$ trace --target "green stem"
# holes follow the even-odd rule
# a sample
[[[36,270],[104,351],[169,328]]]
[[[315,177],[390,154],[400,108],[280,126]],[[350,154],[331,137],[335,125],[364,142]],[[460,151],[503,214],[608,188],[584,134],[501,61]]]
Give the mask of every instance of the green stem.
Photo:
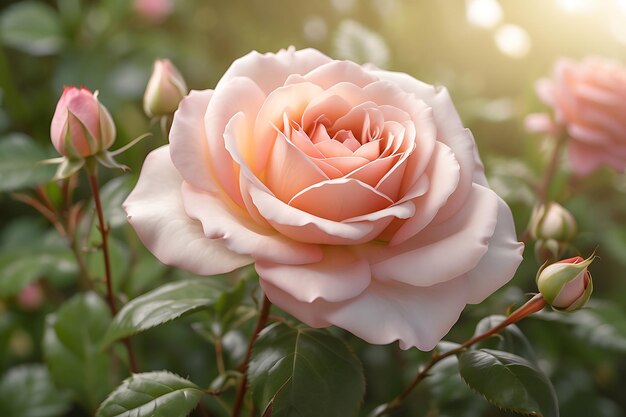
[[[537,188],[536,194],[538,202],[542,204],[547,204],[549,197],[549,193],[551,184],[557,171],[561,151],[567,140],[567,136],[563,135],[557,139],[553,152],[553,153],[547,167],[542,181]]]
[[[266,324],[268,319],[271,303],[264,294],[263,301],[256,326],[249,342],[245,357],[239,369],[242,373],[242,377],[237,390],[236,397],[233,407],[231,417],[239,417],[244,400],[248,382],[246,370],[251,356],[253,346],[257,339],[259,334]]]
[[[546,304],[541,294],[537,294],[526,303],[506,318],[503,322],[487,331],[468,340],[458,347],[444,353],[434,353],[430,361],[423,367],[419,371],[411,383],[397,396],[382,409],[375,414],[374,417],[379,417],[390,413],[399,408],[404,400],[428,375],[428,373],[437,363],[446,358],[457,354],[469,347],[496,334],[508,326],[515,323],[528,316],[543,309]]]
[[[112,284],[112,277],[108,244],[108,240],[109,226],[105,222],[100,196],[97,174],[97,165],[88,160],[87,167],[87,173],[90,187],[93,195],[100,233],[102,238],[101,248],[103,253],[105,272],[105,279],[107,291],[107,300],[112,316],[117,315],[117,309]],[[123,342],[127,350],[131,370],[134,374],[138,372],[138,368],[135,356],[129,338],[124,338]]]

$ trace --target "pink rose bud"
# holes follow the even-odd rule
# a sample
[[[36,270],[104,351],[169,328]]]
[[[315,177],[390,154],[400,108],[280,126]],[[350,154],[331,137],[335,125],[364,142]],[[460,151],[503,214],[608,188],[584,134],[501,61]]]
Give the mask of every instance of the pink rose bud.
[[[188,90],[185,82],[182,76],[171,62],[167,58],[155,61],[153,72],[146,89],[144,96],[144,110],[149,117],[155,117],[173,114],[177,109],[180,102],[187,94]]]
[[[566,242],[574,238],[576,234],[577,228],[575,220],[571,213],[558,203],[552,202],[545,205],[539,205],[534,208],[531,217],[529,228],[531,234],[534,239],[549,240],[554,240],[562,242]]]
[[[43,293],[41,288],[38,283],[30,283],[18,293],[17,298],[18,305],[24,310],[29,311],[33,311],[39,308],[43,301]]]
[[[159,23],[165,20],[171,13],[173,8],[173,4],[172,0],[134,0],[134,8],[138,15],[151,22],[155,23]]]
[[[51,124],[51,139],[56,150],[62,155],[70,159],[80,159],[95,155],[108,148],[114,143],[116,132],[115,125],[107,109],[98,101],[97,96],[84,87],[79,88],[71,86],[65,88],[56,108]]]
[[[593,290],[592,278],[587,268],[595,258],[592,256],[586,259],[579,257],[575,257],[559,261],[546,267],[539,271],[537,278],[537,282],[538,288],[545,301],[555,309],[569,312],[577,310],[583,307],[589,299]]]

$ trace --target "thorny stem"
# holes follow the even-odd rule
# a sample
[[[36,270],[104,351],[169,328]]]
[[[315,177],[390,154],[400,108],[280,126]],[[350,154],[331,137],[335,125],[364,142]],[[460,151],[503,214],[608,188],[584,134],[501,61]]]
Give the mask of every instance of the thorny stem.
[[[428,363],[418,371],[417,375],[413,380],[401,393],[388,403],[386,407],[377,412],[373,417],[380,417],[392,412],[399,408],[404,400],[417,386],[422,381],[428,376],[428,373],[437,363],[446,358],[457,354],[469,347],[479,342],[496,334],[508,326],[515,323],[528,316],[543,309],[546,304],[541,294],[537,294],[522,306],[506,318],[503,322],[487,331],[468,340],[458,347],[444,353],[439,353],[435,352]]]
[[[97,166],[88,170],[88,180],[93,196],[99,225],[99,229],[102,239],[101,249],[103,253],[105,272],[105,279],[107,291],[107,301],[112,315],[115,316],[117,311],[112,285],[112,277],[108,244],[108,236],[109,228],[105,221],[100,196],[97,175]],[[123,342],[126,347],[129,359],[130,368],[133,373],[137,373],[138,369],[135,356],[129,338],[124,338]]]
[[[259,334],[266,324],[268,319],[271,303],[264,294],[263,301],[256,326],[249,342],[245,357],[238,370],[242,372],[242,376],[237,390],[236,397],[233,407],[231,417],[239,417],[240,412],[242,407],[247,387],[248,380],[247,379],[246,369],[251,356],[253,346],[257,339]]]

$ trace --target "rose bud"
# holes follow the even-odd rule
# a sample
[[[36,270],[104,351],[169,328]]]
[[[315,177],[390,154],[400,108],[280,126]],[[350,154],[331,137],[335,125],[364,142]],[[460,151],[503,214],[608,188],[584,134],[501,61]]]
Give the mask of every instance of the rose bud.
[[[594,258],[593,255],[586,259],[577,256],[572,258],[566,259],[550,265],[539,271],[537,278],[537,282],[538,288],[545,301],[555,309],[570,312],[580,309],[586,304],[590,297],[593,290],[592,278],[588,268]]]
[[[172,13],[173,7],[173,0],[134,0],[134,8],[137,14],[149,21],[153,23],[159,23],[163,21]]]
[[[533,238],[543,240],[554,240],[562,242],[566,242],[572,239],[576,234],[577,228],[575,220],[569,211],[559,204],[554,202],[544,205],[539,205],[534,208],[529,225],[529,229]]]
[[[55,111],[51,124],[51,139],[56,150],[62,155],[72,160],[84,158],[95,155],[108,148],[114,143],[116,132],[115,125],[107,109],[98,101],[97,96],[84,87],[79,88],[71,86],[64,89]]]
[[[168,59],[155,60],[153,72],[146,88],[144,96],[144,111],[150,117],[155,117],[173,114],[177,109],[179,104],[183,97],[187,95],[188,90],[185,82],[182,76],[172,63]]]
[[[41,305],[44,299],[44,295],[41,286],[35,282],[28,285],[19,292],[17,296],[17,301],[19,305],[23,310],[30,311],[34,311],[38,309]]]

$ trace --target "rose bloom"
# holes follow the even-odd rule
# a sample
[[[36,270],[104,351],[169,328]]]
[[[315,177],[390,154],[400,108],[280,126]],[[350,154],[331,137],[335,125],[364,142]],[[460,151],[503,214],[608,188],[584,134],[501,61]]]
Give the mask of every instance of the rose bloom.
[[[511,213],[507,205],[488,187],[471,133],[464,128],[446,89],[425,84],[405,74],[389,72],[345,61],[335,61],[313,49],[296,51],[291,48],[271,55],[253,52],[234,62],[213,90],[192,91],[181,103],[171,127],[170,144],[153,151],[146,159],[137,186],[125,202],[129,220],[146,246],[163,262],[202,275],[222,273],[255,262],[263,290],[271,302],[312,327],[339,326],[371,343],[384,344],[398,340],[402,348],[432,349],[457,320],[466,303],[478,303],[511,279],[521,260],[522,244],[517,242]]]
[[[532,131],[554,134],[564,130],[570,140],[568,147],[571,169],[578,176],[586,176],[602,165],[608,165],[621,172],[626,169],[626,68],[617,62],[598,57],[589,57],[579,62],[568,59],[559,59],[555,65],[552,78],[540,80],[537,84],[537,92],[541,100],[552,108],[554,112],[553,118],[546,114],[538,114],[530,115],[526,122],[527,128]]]

